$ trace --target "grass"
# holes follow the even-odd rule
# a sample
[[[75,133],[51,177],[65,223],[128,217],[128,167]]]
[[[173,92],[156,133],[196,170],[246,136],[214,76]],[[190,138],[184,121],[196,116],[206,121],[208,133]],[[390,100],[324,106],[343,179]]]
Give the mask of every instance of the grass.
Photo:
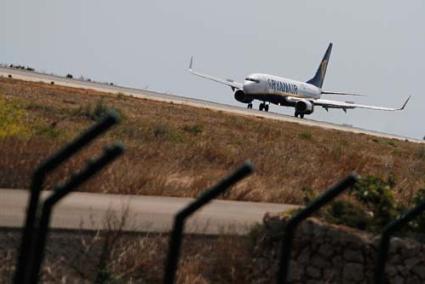
[[[168,236],[162,235],[141,235],[137,236],[118,233],[114,231],[106,231],[95,234],[83,233],[73,234],[69,232],[51,232],[50,239],[55,245],[48,245],[43,265],[41,278],[43,283],[162,283],[164,266],[168,244]],[[251,249],[246,238],[226,236],[208,238],[190,235],[185,237],[182,248],[182,252],[176,277],[176,283],[252,283],[252,272],[255,268],[250,254]],[[9,233],[9,236],[0,237],[0,283],[10,283],[14,273],[14,266],[16,259],[16,251],[15,247],[18,243],[18,235]],[[103,252],[110,248],[106,256]]]
[[[106,109],[113,108],[123,116],[123,122],[109,133],[66,164],[46,182],[48,188],[84,164],[87,159],[99,153],[104,145],[116,140],[124,141],[128,153],[101,174],[79,189],[83,191],[193,197],[216,182],[247,159],[252,160],[256,167],[255,174],[237,185],[222,198],[237,200],[279,202],[303,204],[303,188],[308,188],[315,192],[322,191],[352,171],[367,176],[371,175],[384,179],[395,178],[395,197],[402,201],[409,202],[417,189],[425,186],[425,146],[413,143],[300,125],[300,124],[230,114],[223,112],[168,103],[40,83],[27,82],[0,77],[0,114],[4,123],[0,124],[0,183],[0,187],[15,188],[28,188],[32,172],[37,164],[96,121]]]
[[[12,136],[19,137],[25,137],[29,135],[28,129],[24,123],[24,111],[16,101],[7,100],[0,96],[0,138]]]
[[[169,236],[161,234],[129,234],[123,231],[123,227],[128,221],[127,217],[129,212],[128,208],[117,214],[108,211],[104,219],[105,229],[97,232],[77,231],[50,231],[46,249],[46,255],[41,272],[41,282],[46,283],[163,283],[164,267],[168,246]],[[186,235],[183,240],[176,278],[176,283],[250,283],[254,269],[252,258],[253,245],[248,238],[240,236],[206,236]],[[0,283],[9,283],[13,276],[17,250],[19,242],[19,231],[0,230]]]
[[[246,159],[251,159],[256,166],[256,173],[236,186],[221,198],[227,199],[295,203],[301,204],[353,170],[363,175],[395,180],[394,196],[401,203],[408,203],[425,184],[425,145],[304,126],[297,124],[229,114],[222,112],[146,100],[79,89],[0,78],[0,188],[28,188],[33,169],[48,155],[54,152],[100,118],[105,110],[113,108],[123,116],[123,123],[64,165],[47,180],[45,187],[49,188],[85,164],[86,160],[102,151],[104,145],[120,139],[127,145],[127,154],[98,176],[79,189],[83,191],[194,197],[216,182]],[[162,235],[127,236],[120,231],[123,219],[109,217],[110,229],[94,235],[71,237],[53,234],[48,246],[43,275],[44,282],[92,282],[97,281],[151,283],[161,282],[168,238]],[[177,277],[177,283],[243,283],[262,278],[264,274],[255,263],[256,255],[253,249],[259,233],[254,230],[250,236],[240,237],[197,238],[193,236],[185,236]],[[11,277],[16,256],[11,244],[18,244],[16,233],[13,242],[7,237],[4,241],[0,233],[0,282],[7,282]],[[353,208],[337,204],[331,209],[355,223],[351,217],[362,213]]]
[[[300,139],[309,140],[313,139],[312,138],[312,136],[310,132],[302,132],[298,135]]]

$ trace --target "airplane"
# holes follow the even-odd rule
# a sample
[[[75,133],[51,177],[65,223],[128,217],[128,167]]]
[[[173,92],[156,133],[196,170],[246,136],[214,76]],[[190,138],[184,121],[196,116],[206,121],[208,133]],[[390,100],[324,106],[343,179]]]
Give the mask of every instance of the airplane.
[[[237,101],[247,104],[247,109],[252,109],[252,102],[256,100],[260,101],[259,110],[269,112],[269,104],[273,104],[295,108],[295,117],[304,118],[304,115],[309,115],[313,113],[316,106],[322,107],[327,111],[332,108],[337,109],[342,109],[345,113],[348,109],[361,108],[386,111],[400,111],[404,109],[410,99],[410,95],[400,108],[395,108],[357,104],[351,101],[338,101],[321,99],[321,95],[361,96],[357,94],[338,92],[323,91],[322,88],[333,44],[330,43],[322,60],[313,78],[305,82],[298,81],[267,74],[257,73],[251,74],[246,77],[244,83],[240,83],[230,79],[221,79],[210,75],[197,72],[192,69],[193,65],[193,57],[191,58],[188,71],[197,76],[207,79],[229,86],[234,93],[234,97]]]

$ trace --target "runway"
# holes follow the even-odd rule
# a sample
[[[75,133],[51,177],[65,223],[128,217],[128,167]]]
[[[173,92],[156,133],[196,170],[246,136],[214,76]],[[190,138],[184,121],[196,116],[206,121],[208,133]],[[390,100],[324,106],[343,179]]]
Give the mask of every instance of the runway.
[[[257,110],[234,106],[226,105],[198,99],[188,98],[180,96],[119,86],[96,82],[74,79],[70,79],[59,76],[2,67],[0,67],[0,76],[7,77],[10,75],[13,78],[29,81],[49,83],[53,82],[57,85],[77,88],[90,89],[102,92],[115,93],[119,93],[130,96],[158,101],[169,102],[176,104],[182,104],[197,107],[210,109],[247,116],[261,117],[263,118],[289,122],[328,129],[333,129],[347,132],[367,134],[378,137],[408,141],[416,143],[425,143],[423,140],[409,138],[352,127],[307,119],[300,119],[285,115],[271,112],[261,112]]]
[[[62,200],[54,209],[51,227],[57,229],[82,230],[94,230],[107,228],[107,219],[114,220],[126,216],[124,230],[134,232],[168,232],[172,225],[174,215],[194,199],[184,198],[106,194],[73,192]],[[267,212],[274,213],[287,211],[298,206],[280,204],[215,200],[206,206],[188,220],[184,231],[188,233],[213,235],[222,234],[246,234],[254,224],[260,223]],[[22,228],[24,216],[28,200],[28,191],[16,189],[0,189],[0,227],[7,228]],[[49,196],[50,192],[43,192],[43,197]],[[112,219],[107,217],[113,215]]]

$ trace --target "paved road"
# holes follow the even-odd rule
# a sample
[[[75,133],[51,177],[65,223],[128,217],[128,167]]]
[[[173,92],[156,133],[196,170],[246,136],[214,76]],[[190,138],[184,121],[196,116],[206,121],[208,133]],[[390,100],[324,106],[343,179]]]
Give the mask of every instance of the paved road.
[[[58,204],[54,211],[51,224],[53,228],[64,229],[77,229],[94,230],[105,227],[106,217],[112,215],[116,217],[123,216],[127,210],[127,222],[124,229],[128,231],[147,232],[166,232],[170,230],[174,214],[194,199],[182,198],[124,195],[89,193],[71,193],[71,194]],[[284,212],[297,206],[279,204],[215,200],[189,219],[186,228],[186,232],[206,234],[245,234],[251,226],[261,221],[266,212]],[[0,189],[0,227],[18,228],[22,226],[28,197],[28,190]],[[44,192],[43,197],[47,196],[50,192]]]
[[[307,119],[298,119],[291,116],[270,112],[262,112],[253,109],[249,110],[245,108],[241,107],[220,104],[208,101],[161,93],[143,90],[112,85],[105,83],[91,82],[73,79],[68,79],[63,77],[35,72],[31,72],[20,70],[0,67],[0,76],[6,77],[10,75],[14,78],[30,81],[37,81],[49,83],[53,82],[58,85],[78,88],[91,89],[103,92],[118,93],[131,96],[159,101],[170,102],[177,104],[183,104],[192,106],[217,110],[243,115],[260,117],[277,120],[297,123],[305,125],[314,126],[329,129],[333,129],[355,133],[362,133],[380,137],[402,140],[407,140],[418,143],[424,143],[425,141],[383,133],[376,132],[358,128]]]

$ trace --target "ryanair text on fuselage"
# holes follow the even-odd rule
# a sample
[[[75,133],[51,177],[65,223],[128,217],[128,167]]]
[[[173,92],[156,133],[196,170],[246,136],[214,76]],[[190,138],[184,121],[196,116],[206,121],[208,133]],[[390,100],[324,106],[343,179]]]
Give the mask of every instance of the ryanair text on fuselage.
[[[298,92],[298,87],[294,84],[278,81],[271,79],[267,79],[268,86],[273,90],[279,92],[295,94],[299,93]]]

